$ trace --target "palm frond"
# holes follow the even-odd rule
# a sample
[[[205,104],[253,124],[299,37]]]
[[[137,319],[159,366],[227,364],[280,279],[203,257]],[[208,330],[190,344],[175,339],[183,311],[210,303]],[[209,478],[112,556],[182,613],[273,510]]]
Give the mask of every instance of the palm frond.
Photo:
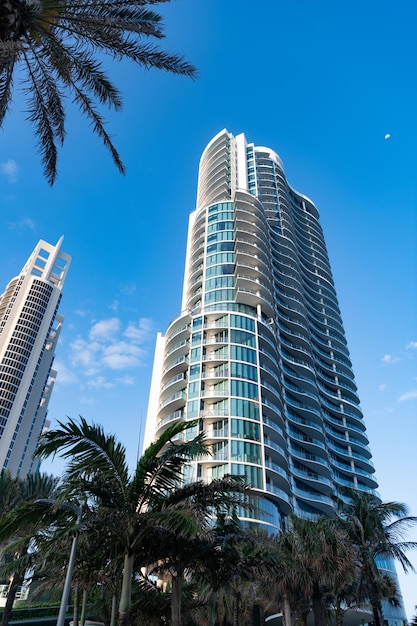
[[[60,428],[46,432],[41,437],[36,453],[37,457],[42,458],[59,453],[62,457],[71,459],[67,473],[67,478],[76,478],[79,473],[99,473],[117,483],[123,491],[129,479],[129,474],[126,459],[126,452],[124,446],[116,440],[114,435],[106,435],[100,425],[88,424],[84,418],[80,416],[78,425],[72,418],[66,425],[58,421]]]
[[[180,55],[168,53],[151,44],[144,44],[143,40],[159,40],[164,37],[162,17],[149,7],[168,0],[111,0],[96,2],[89,0],[42,0],[42,2],[10,2],[12,10],[0,24],[0,126],[9,110],[14,83],[12,78],[17,70],[26,76],[26,80],[31,86],[26,92],[28,103],[28,118],[34,125],[39,150],[48,182],[52,185],[57,175],[57,144],[62,145],[65,135],[64,95],[70,92],[82,112],[92,123],[93,131],[100,137],[120,172],[125,173],[125,168],[105,126],[104,120],[95,103],[121,109],[120,93],[104,71],[102,62],[97,59],[96,53],[105,51],[113,60],[130,59],[145,69],[155,68],[194,78],[197,70]]]
[[[16,59],[15,51],[8,50],[4,43],[0,43],[0,128],[10,105],[12,96],[13,80],[13,76]]]

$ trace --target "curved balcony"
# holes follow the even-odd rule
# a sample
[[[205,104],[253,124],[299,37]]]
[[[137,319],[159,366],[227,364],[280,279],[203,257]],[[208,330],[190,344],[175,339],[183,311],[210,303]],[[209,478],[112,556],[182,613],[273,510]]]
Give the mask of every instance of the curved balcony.
[[[221,400],[225,398],[228,398],[230,394],[229,390],[219,389],[205,389],[200,392],[200,397],[204,399]]]
[[[292,395],[285,391],[284,390],[284,395],[287,406],[291,407],[297,411],[303,417],[314,422],[314,416],[320,420],[321,416],[321,412],[320,409],[314,407],[314,406],[300,402],[293,397]]]
[[[256,308],[259,304],[263,313],[268,317],[274,317],[275,312],[273,303],[267,296],[264,288],[259,285],[257,290],[240,287],[236,289],[236,302]]]
[[[292,465],[290,465],[290,471],[293,476],[302,480],[307,483],[311,483],[311,486],[318,490],[326,490],[330,495],[333,491],[333,485],[332,480],[325,476],[312,471],[303,470],[296,468]]]
[[[266,484],[265,490],[272,495],[278,500],[279,508],[284,514],[288,514],[292,512],[292,507],[290,503],[290,498],[288,494],[278,487],[272,484]]]
[[[317,419],[317,421],[303,417],[293,411],[287,406],[285,414],[288,420],[295,425],[303,427],[300,429],[310,434],[311,436],[316,435],[319,433],[322,435],[323,433],[323,428],[321,420]],[[312,429],[312,432],[311,432],[307,429]]]
[[[158,437],[160,433],[161,429],[164,430],[166,429],[167,425],[177,421],[185,419],[185,413],[183,410],[179,410],[169,414],[163,418],[158,420],[156,431],[156,436]]]
[[[163,370],[162,375],[162,382],[164,382],[165,377],[170,371],[171,376],[174,376],[174,372],[179,371],[184,371],[188,368],[189,360],[187,356],[181,356],[172,361],[168,362]]]
[[[169,345],[175,338],[177,341],[177,343],[184,340],[184,338],[189,336],[190,332],[190,328],[191,328],[189,323],[185,323],[178,328],[174,327],[166,336],[165,345],[165,349],[169,348],[170,349]]]
[[[182,372],[172,377],[161,386],[160,392],[161,394],[167,390],[171,392],[175,392],[179,389],[184,388],[187,383],[187,377],[185,372]]]
[[[263,397],[261,397],[262,409],[263,413],[268,417],[268,416],[272,416],[273,421],[277,416],[282,419],[282,413],[280,407],[279,407],[274,403],[267,399]]]
[[[294,458],[301,459],[305,465],[314,471],[320,473],[317,468],[324,467],[329,469],[329,465],[326,459],[307,452],[303,449],[298,446],[296,447],[290,443],[289,448],[291,454]]]
[[[271,477],[273,484],[282,488],[288,493],[290,489],[290,480],[286,470],[282,467],[275,463],[269,460],[265,460],[266,475]]]
[[[205,380],[215,380],[219,381],[223,380],[228,379],[229,375],[229,370],[227,366],[223,368],[217,368],[207,369],[201,374],[201,378]]]
[[[281,418],[279,419],[279,423],[275,420],[271,420],[271,419],[265,416],[263,416],[262,421],[263,425],[264,425],[272,429],[274,432],[279,434],[282,438],[283,443],[285,446],[285,434],[283,428],[278,424],[283,424],[283,422]]]
[[[187,395],[184,391],[178,391],[168,397],[164,399],[160,402],[158,411],[158,415],[162,418],[162,412],[168,414],[175,411],[179,410],[179,408],[184,406],[186,401]]]
[[[326,515],[332,515],[335,507],[333,502],[331,498],[322,494],[315,492],[304,490],[294,487],[293,490],[294,495],[300,500],[302,500],[307,504],[312,505]]]
[[[264,438],[264,446],[270,449],[267,451],[273,456],[275,451],[284,461],[285,464],[287,464],[287,455],[283,447],[282,447],[270,439],[265,437]]]

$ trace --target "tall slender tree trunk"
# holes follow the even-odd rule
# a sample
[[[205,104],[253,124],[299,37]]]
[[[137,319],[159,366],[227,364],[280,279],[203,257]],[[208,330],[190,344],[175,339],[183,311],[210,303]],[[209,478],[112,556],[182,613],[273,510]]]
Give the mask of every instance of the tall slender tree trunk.
[[[285,626],[293,626],[292,614],[291,610],[291,606],[287,596],[284,596],[283,603],[283,612],[284,622]]]
[[[383,618],[382,607],[380,597],[375,588],[375,585],[371,583],[370,587],[369,598],[371,604],[373,615],[374,626],[383,626]]]
[[[112,596],[111,612],[110,625],[111,626],[116,626],[117,620],[117,594],[114,592]]]
[[[341,604],[340,601],[338,601],[335,608],[335,625],[338,626],[343,626],[344,616],[345,611],[341,608]]]
[[[240,600],[240,592],[236,592],[234,595],[233,608],[233,626],[239,626],[239,620]]]
[[[3,610],[3,614],[1,624],[1,626],[8,626],[10,619],[14,603],[18,588],[23,582],[23,574],[15,573],[12,577],[10,583],[5,606]]]
[[[327,612],[325,607],[323,603],[322,597],[317,593],[312,595],[312,605],[314,617],[314,622],[315,626],[327,626],[328,621],[327,616]]]
[[[182,580],[182,575],[178,574],[172,577],[171,607],[171,616],[172,626],[182,626],[181,607]]]
[[[74,587],[73,604],[73,626],[78,626],[79,622],[79,586],[78,582],[76,582]]]
[[[210,605],[209,622],[209,626],[215,626],[216,617],[217,601],[217,594],[216,592],[212,592],[210,600]]]
[[[132,578],[133,572],[133,554],[125,553],[124,562],[122,583],[122,587],[119,605],[119,609],[118,626],[129,626],[131,599]]]
[[[88,591],[87,589],[83,589],[82,598],[81,612],[80,621],[80,626],[84,626],[85,625],[86,613],[86,609],[88,597]]]

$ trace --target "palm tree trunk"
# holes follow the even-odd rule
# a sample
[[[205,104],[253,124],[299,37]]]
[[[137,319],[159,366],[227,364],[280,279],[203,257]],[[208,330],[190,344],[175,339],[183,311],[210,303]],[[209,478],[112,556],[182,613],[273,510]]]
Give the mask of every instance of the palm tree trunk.
[[[182,582],[182,576],[178,574],[172,577],[172,582],[171,605],[171,616],[172,626],[182,626],[181,611],[181,604]]]
[[[314,622],[315,626],[327,626],[327,613],[321,596],[317,593],[312,596],[312,606],[314,617]]]
[[[214,626],[215,624],[216,617],[217,599],[217,594],[216,592],[212,592],[210,600],[210,608],[209,621],[208,626]]]
[[[79,585],[77,582],[74,587],[73,606],[73,626],[78,626],[79,622],[79,618],[78,620],[79,614]]]
[[[86,613],[86,609],[88,597],[88,591],[87,589],[83,589],[82,600],[81,612],[80,621],[80,626],[84,626],[85,625]]]
[[[119,605],[119,609],[118,626],[128,626],[130,613],[131,599],[132,578],[133,570],[133,554],[126,553],[124,560],[123,574],[121,595]]]
[[[287,596],[284,596],[283,603],[283,612],[284,622],[285,626],[292,626],[292,616],[290,603]]]
[[[10,619],[13,607],[14,602],[18,588],[23,582],[23,576],[16,572],[12,577],[10,583],[5,606],[3,610],[3,614],[1,624],[1,626],[8,626]]]
[[[117,594],[114,592],[112,596],[111,615],[110,622],[110,626],[116,626],[117,620]]]
[[[336,604],[335,609],[335,626],[343,626],[344,614],[345,611],[341,608],[341,604],[339,600]]]
[[[374,626],[383,626],[383,620],[382,607],[379,595],[376,590],[374,585],[372,583],[370,586],[369,599],[371,604],[373,615]]]
[[[240,594],[241,593],[237,592],[234,594],[233,613],[233,626],[239,626],[239,618],[240,598]]]

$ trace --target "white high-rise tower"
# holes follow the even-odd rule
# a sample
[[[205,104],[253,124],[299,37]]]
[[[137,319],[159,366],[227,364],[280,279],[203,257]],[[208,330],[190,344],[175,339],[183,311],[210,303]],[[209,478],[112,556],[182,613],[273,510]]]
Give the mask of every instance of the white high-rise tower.
[[[55,349],[64,318],[57,313],[64,282],[72,257],[61,251],[62,237],[55,246],[41,240],[18,276],[12,279],[0,297],[0,468],[8,469],[14,475],[24,476],[37,468],[33,456],[39,436],[44,428],[48,403],[56,375],[52,367]]]
[[[289,186],[280,157],[271,149],[248,143],[244,135],[235,136],[223,129],[207,146],[200,161],[197,206],[190,216],[181,314],[170,323],[165,335],[158,334],[145,435],[145,447],[175,421],[196,419],[205,432],[213,454],[195,461],[188,468],[188,480],[208,480],[228,474],[243,476],[255,491],[257,501],[252,513],[244,509],[239,514],[247,523],[260,525],[273,533],[286,526],[288,513],[310,518],[334,512],[333,496],[345,497],[345,487],[373,493],[377,483],[330,266],[318,212],[312,201]],[[403,619],[403,609],[392,610],[393,619]]]

